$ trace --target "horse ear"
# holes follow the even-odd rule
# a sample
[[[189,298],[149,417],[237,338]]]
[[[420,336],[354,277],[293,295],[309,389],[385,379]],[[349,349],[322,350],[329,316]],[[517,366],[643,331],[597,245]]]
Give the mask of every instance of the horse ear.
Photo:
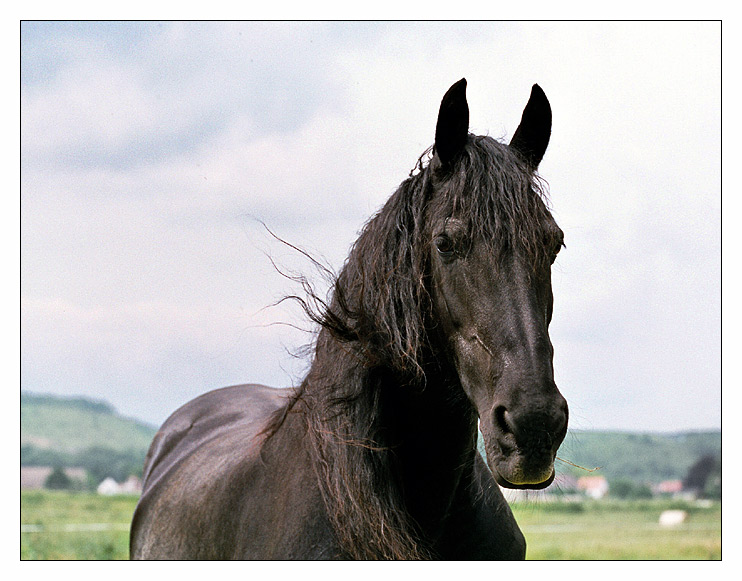
[[[466,79],[462,79],[449,88],[442,100],[436,127],[435,150],[442,164],[449,164],[464,147],[468,138],[469,110],[466,98]]]
[[[533,169],[537,168],[543,157],[549,142],[551,133],[552,115],[550,104],[545,94],[539,85],[534,83],[529,100],[524,110],[521,121],[510,142],[510,147],[520,153]]]

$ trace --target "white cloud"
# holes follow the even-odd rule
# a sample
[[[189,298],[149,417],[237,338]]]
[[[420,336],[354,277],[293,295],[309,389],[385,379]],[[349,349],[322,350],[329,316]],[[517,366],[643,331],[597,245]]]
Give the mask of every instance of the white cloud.
[[[219,384],[255,380],[286,385],[292,362],[282,347],[308,339],[280,327],[253,329],[271,317],[301,322],[295,311],[257,311],[294,289],[272,269],[265,252],[300,270],[309,266],[270,238],[255,219],[262,219],[279,235],[323,255],[339,268],[362,223],[384,202],[432,142],[439,99],[451,83],[466,75],[473,131],[510,138],[534,81],[544,86],[555,113],[552,142],[541,169],[550,186],[554,213],[568,238],[554,274],[556,301],[553,329],[558,379],[573,408],[578,427],[688,428],[718,426],[719,214],[719,38],[713,23],[543,23],[231,24],[148,23],[96,32],[96,25],[48,30],[23,44],[29,59],[23,86],[22,260],[23,292],[23,388],[93,394],[154,422],[187,397]],[[663,401],[670,411],[653,423]]]

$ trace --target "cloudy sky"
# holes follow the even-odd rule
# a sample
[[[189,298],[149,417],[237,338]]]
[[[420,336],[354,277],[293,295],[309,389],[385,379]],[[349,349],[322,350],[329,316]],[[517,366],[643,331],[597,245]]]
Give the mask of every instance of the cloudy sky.
[[[121,412],[158,425],[180,404],[214,387],[250,381],[285,387],[299,381],[307,363],[293,355],[312,336],[291,326],[311,328],[290,305],[269,306],[296,288],[273,269],[271,259],[285,268],[312,274],[311,265],[273,239],[261,224],[339,268],[365,220],[389,197],[432,141],[440,97],[454,81],[467,77],[472,131],[508,140],[517,126],[533,82],[542,85],[554,111],[553,140],[539,171],[548,183],[555,217],[565,232],[567,245],[554,267],[555,312],[552,327],[557,382],[570,404],[573,429],[673,430],[719,428],[721,420],[720,316],[721,112],[720,24],[716,23],[149,23],[24,23],[21,30],[21,387],[27,391],[105,398]]]

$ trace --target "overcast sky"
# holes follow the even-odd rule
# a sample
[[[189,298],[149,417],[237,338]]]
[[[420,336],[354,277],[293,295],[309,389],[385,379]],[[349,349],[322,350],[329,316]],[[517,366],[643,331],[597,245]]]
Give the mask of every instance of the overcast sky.
[[[312,337],[280,322],[310,328],[295,308],[269,305],[297,289],[272,268],[269,256],[284,267],[312,274],[311,265],[274,241],[261,224],[339,268],[361,226],[388,198],[432,141],[440,98],[454,81],[467,77],[472,132],[510,140],[534,82],[542,85],[554,114],[552,141],[539,171],[548,183],[554,213],[568,244],[554,266],[555,311],[551,328],[557,383],[570,404],[573,429],[677,430],[721,427],[720,313],[721,103],[720,30],[719,23],[165,23],[24,23],[21,32],[21,292],[22,390],[107,399],[122,413],[156,424],[190,398],[215,387],[251,381],[286,387],[299,381],[307,363],[291,355]]]

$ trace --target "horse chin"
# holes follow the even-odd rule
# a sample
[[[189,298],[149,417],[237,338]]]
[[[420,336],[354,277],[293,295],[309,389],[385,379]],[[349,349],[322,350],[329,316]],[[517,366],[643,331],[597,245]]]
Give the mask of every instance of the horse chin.
[[[526,489],[539,490],[547,487],[554,481],[555,473],[553,462],[547,467],[539,469],[529,466],[529,462],[522,456],[517,453],[505,458],[499,458],[495,461],[489,463],[493,475],[497,483],[502,487],[512,489]]]
[[[498,485],[504,488],[525,490],[523,489],[540,490],[546,488],[554,481],[555,473],[552,468],[551,474],[544,480],[540,482],[514,482],[506,478],[497,470],[493,470],[493,475]]]

